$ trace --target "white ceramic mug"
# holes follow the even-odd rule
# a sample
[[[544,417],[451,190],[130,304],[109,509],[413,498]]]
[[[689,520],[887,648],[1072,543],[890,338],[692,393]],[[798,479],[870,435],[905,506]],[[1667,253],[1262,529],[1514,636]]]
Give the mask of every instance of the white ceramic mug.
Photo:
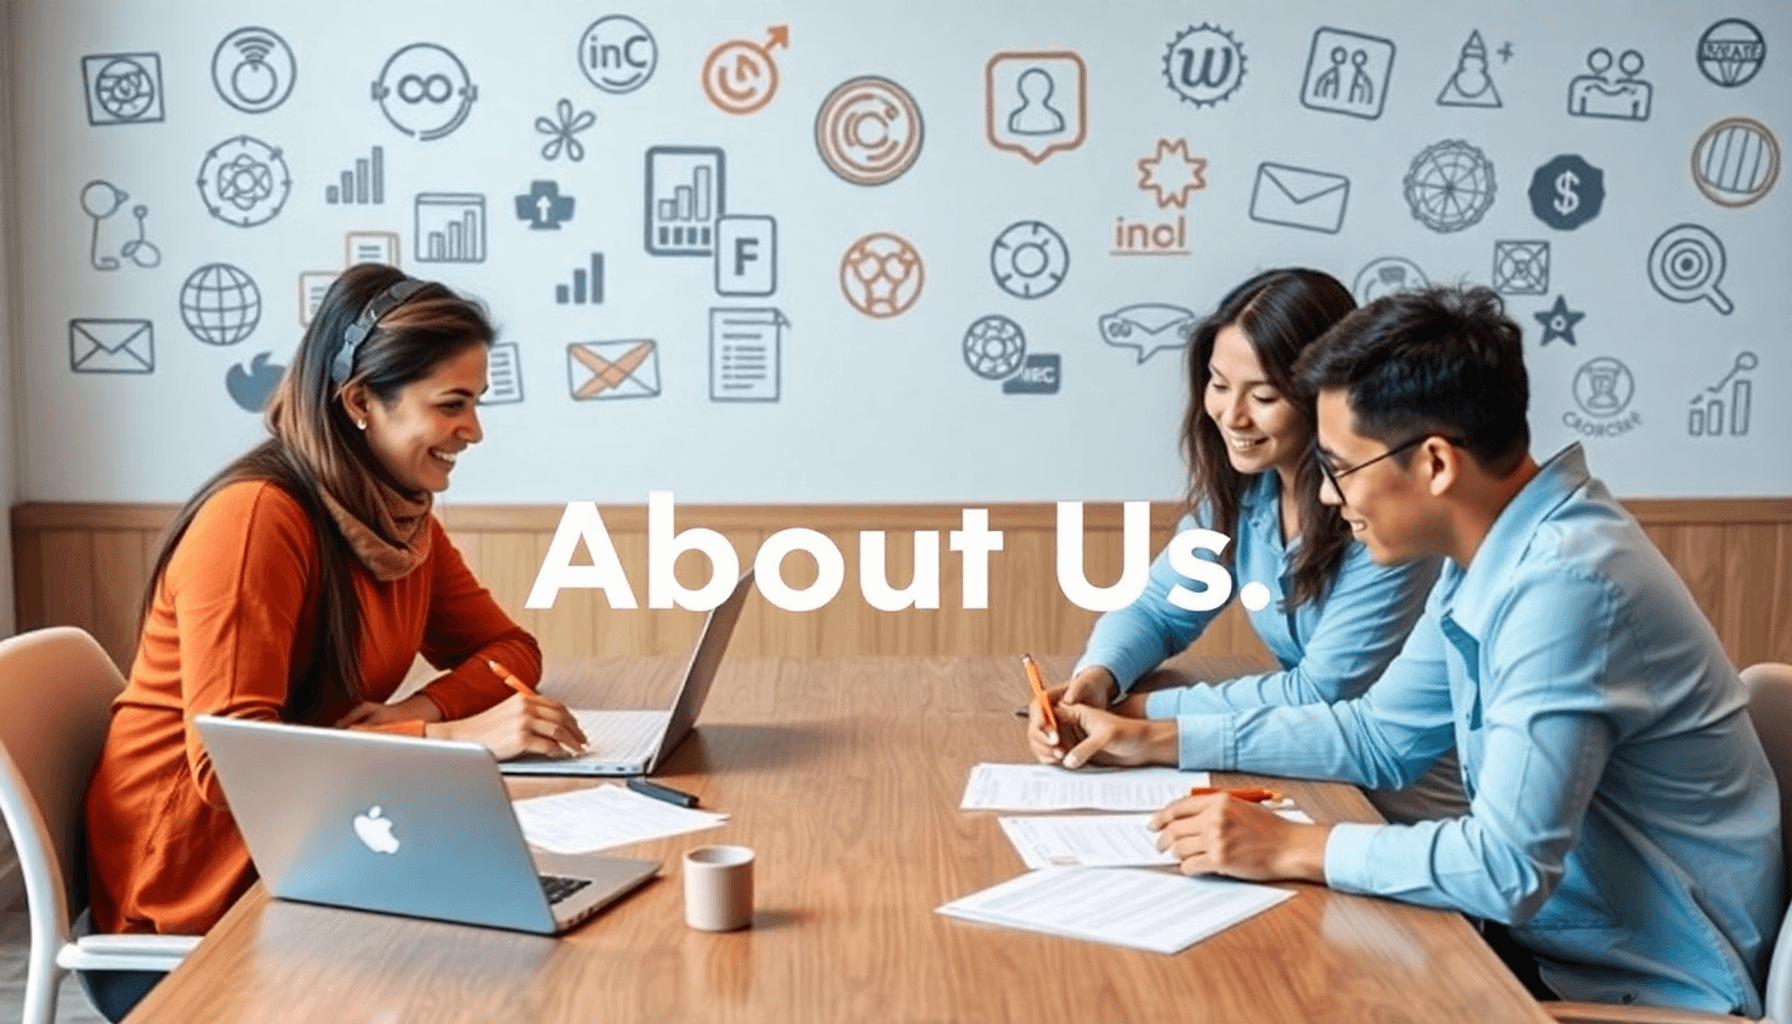
[[[712,845],[689,850],[683,857],[683,878],[686,920],[691,928],[708,931],[732,931],[749,926],[752,922],[754,899],[754,851],[748,847],[729,845]]]

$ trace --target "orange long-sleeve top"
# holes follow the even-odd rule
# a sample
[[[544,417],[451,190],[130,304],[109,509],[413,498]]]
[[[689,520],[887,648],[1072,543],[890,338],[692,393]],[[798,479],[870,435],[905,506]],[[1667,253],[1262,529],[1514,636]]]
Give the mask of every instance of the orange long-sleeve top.
[[[313,527],[298,500],[275,483],[248,481],[228,485],[203,504],[172,556],[151,604],[127,687],[116,701],[107,741],[86,799],[92,908],[95,927],[106,932],[204,933],[254,881],[254,869],[192,719],[200,713],[280,721],[294,677],[310,662],[321,569]],[[528,683],[540,679],[541,655],[535,639],[507,616],[474,577],[433,516],[430,555],[417,569],[394,581],[380,583],[356,561],[351,568],[360,608],[359,663],[369,700],[384,701],[401,685],[418,653],[446,673],[421,690],[451,721],[494,706],[514,692],[485,665],[494,658]],[[328,727],[353,708],[346,700],[318,708],[304,723]],[[381,730],[422,735],[423,722],[388,723]]]

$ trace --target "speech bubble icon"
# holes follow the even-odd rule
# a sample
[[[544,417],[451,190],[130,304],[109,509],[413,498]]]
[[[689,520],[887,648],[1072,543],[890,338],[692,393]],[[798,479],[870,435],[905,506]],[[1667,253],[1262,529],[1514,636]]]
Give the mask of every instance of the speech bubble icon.
[[[1137,349],[1137,362],[1142,363],[1160,350],[1181,350],[1198,319],[1192,311],[1177,305],[1162,303],[1140,303],[1121,308],[1098,317],[1098,328],[1103,341],[1110,346]]]
[[[1087,69],[1080,55],[1073,51],[1002,51],[992,55],[986,64],[985,83],[986,137],[993,147],[1017,153],[1037,165],[1054,153],[1079,148],[1086,138],[1087,96]]]

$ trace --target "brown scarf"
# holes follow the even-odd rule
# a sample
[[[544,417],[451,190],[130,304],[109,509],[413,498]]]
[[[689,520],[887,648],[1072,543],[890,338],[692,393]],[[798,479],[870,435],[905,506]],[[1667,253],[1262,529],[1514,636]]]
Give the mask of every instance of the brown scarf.
[[[371,476],[367,482],[370,493],[363,505],[370,508],[375,520],[370,523],[354,513],[327,489],[320,489],[326,508],[359,560],[378,581],[389,582],[403,577],[417,568],[429,556],[432,533],[428,523],[434,496],[426,491],[419,497],[406,494]]]

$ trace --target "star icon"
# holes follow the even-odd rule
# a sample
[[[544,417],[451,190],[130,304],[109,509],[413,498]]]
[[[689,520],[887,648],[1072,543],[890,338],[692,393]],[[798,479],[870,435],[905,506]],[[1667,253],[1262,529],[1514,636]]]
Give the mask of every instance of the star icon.
[[[1204,173],[1208,162],[1189,153],[1187,140],[1178,138],[1174,140],[1159,138],[1153,155],[1136,161],[1140,175],[1138,185],[1140,191],[1151,190],[1159,208],[1171,207],[1186,208],[1189,192],[1206,188]]]
[[[1545,346],[1558,337],[1571,346],[1575,346],[1574,327],[1587,314],[1568,309],[1564,296],[1558,295],[1554,305],[1548,310],[1538,312],[1533,315],[1544,328],[1544,333],[1539,347]]]

